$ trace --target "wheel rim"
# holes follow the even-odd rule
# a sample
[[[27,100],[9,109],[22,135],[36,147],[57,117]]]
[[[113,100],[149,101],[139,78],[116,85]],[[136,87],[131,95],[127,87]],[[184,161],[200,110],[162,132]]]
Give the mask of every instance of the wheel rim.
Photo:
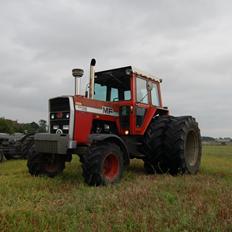
[[[43,167],[45,172],[50,173],[56,172],[58,170],[59,166],[59,162],[57,162],[57,161],[54,157],[50,157],[52,158],[48,159],[46,163],[45,162]]]
[[[111,154],[107,156],[104,161],[103,168],[103,174],[105,178],[111,181],[115,179],[118,175],[119,171],[119,162],[118,157],[113,154]]]
[[[188,163],[192,166],[194,166],[196,164],[198,157],[198,140],[196,134],[195,135],[194,131],[192,131],[188,133],[186,141],[186,156]]]
[[[51,173],[56,172],[58,168],[58,164],[56,163],[52,164],[45,164],[44,166],[44,170],[49,173]]]

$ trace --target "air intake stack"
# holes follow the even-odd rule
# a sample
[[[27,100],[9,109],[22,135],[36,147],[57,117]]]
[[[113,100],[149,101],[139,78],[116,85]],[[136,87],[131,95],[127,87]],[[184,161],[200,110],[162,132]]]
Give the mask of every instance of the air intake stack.
[[[75,95],[79,95],[80,93],[80,78],[83,76],[84,72],[82,69],[79,69],[77,68],[72,70],[72,74],[75,79]]]

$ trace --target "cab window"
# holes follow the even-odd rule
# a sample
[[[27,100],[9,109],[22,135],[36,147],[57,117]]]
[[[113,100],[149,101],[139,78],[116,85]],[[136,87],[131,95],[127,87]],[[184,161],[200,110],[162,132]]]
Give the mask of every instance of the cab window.
[[[124,100],[130,100],[131,98],[131,91],[130,90],[126,90],[125,92],[124,90]]]
[[[142,103],[148,104],[148,97],[147,84],[146,80],[145,80],[141,78],[137,77],[136,80],[136,93],[137,97],[136,98],[137,102]]]
[[[110,101],[119,101],[118,91],[119,90],[115,88],[111,88],[111,97]]]
[[[97,83],[95,83],[94,96],[94,98],[95,100],[106,101],[107,87],[105,86],[103,86]]]
[[[95,90],[94,99],[99,100],[112,102],[130,100],[131,98],[131,87],[130,89],[131,81],[131,75],[127,74],[125,68],[118,68],[120,69],[111,70],[100,72],[95,73]]]
[[[151,95],[152,105],[156,106],[160,106],[160,101],[158,92],[158,88],[157,84],[153,83],[153,87],[151,93]]]

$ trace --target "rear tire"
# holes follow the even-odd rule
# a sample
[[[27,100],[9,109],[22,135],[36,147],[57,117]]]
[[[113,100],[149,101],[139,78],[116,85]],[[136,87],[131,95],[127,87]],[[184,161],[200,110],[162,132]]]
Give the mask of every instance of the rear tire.
[[[168,127],[167,127],[172,117],[170,116],[165,115],[163,116],[156,117],[150,125],[145,135],[145,149],[146,157],[144,160],[144,168],[147,174],[161,173],[165,173],[168,171],[167,160],[166,161],[165,156],[164,143],[165,133]]]
[[[124,170],[123,159],[123,153],[117,145],[110,143],[104,143],[98,144],[92,146],[88,149],[88,153],[82,156],[81,159],[83,172],[83,176],[85,181],[88,185],[95,186],[113,184],[117,182],[121,179]]]
[[[64,170],[65,166],[65,160],[63,156],[59,155],[45,154],[41,153],[37,153],[34,148],[32,148],[29,153],[27,164],[27,165],[29,172],[32,176],[36,176],[43,175],[50,177],[54,177],[59,174]]]
[[[168,128],[165,134],[165,153],[168,160],[169,172],[174,175],[187,173],[190,174],[196,174],[199,170],[201,158],[201,138],[200,131],[198,127],[198,124],[194,118],[190,116],[181,117],[173,118],[169,124],[168,123]]]

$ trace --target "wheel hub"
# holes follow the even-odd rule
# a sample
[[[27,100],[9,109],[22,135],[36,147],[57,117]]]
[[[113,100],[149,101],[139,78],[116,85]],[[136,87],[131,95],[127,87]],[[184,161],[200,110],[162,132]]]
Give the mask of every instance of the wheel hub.
[[[193,166],[196,164],[198,156],[198,141],[196,136],[194,132],[195,131],[192,131],[188,133],[186,141],[186,157],[190,165]]]
[[[103,168],[103,173],[104,177],[108,179],[108,180],[112,180],[118,175],[119,171],[119,162],[118,157],[113,154],[111,154],[107,156],[104,161]]]

